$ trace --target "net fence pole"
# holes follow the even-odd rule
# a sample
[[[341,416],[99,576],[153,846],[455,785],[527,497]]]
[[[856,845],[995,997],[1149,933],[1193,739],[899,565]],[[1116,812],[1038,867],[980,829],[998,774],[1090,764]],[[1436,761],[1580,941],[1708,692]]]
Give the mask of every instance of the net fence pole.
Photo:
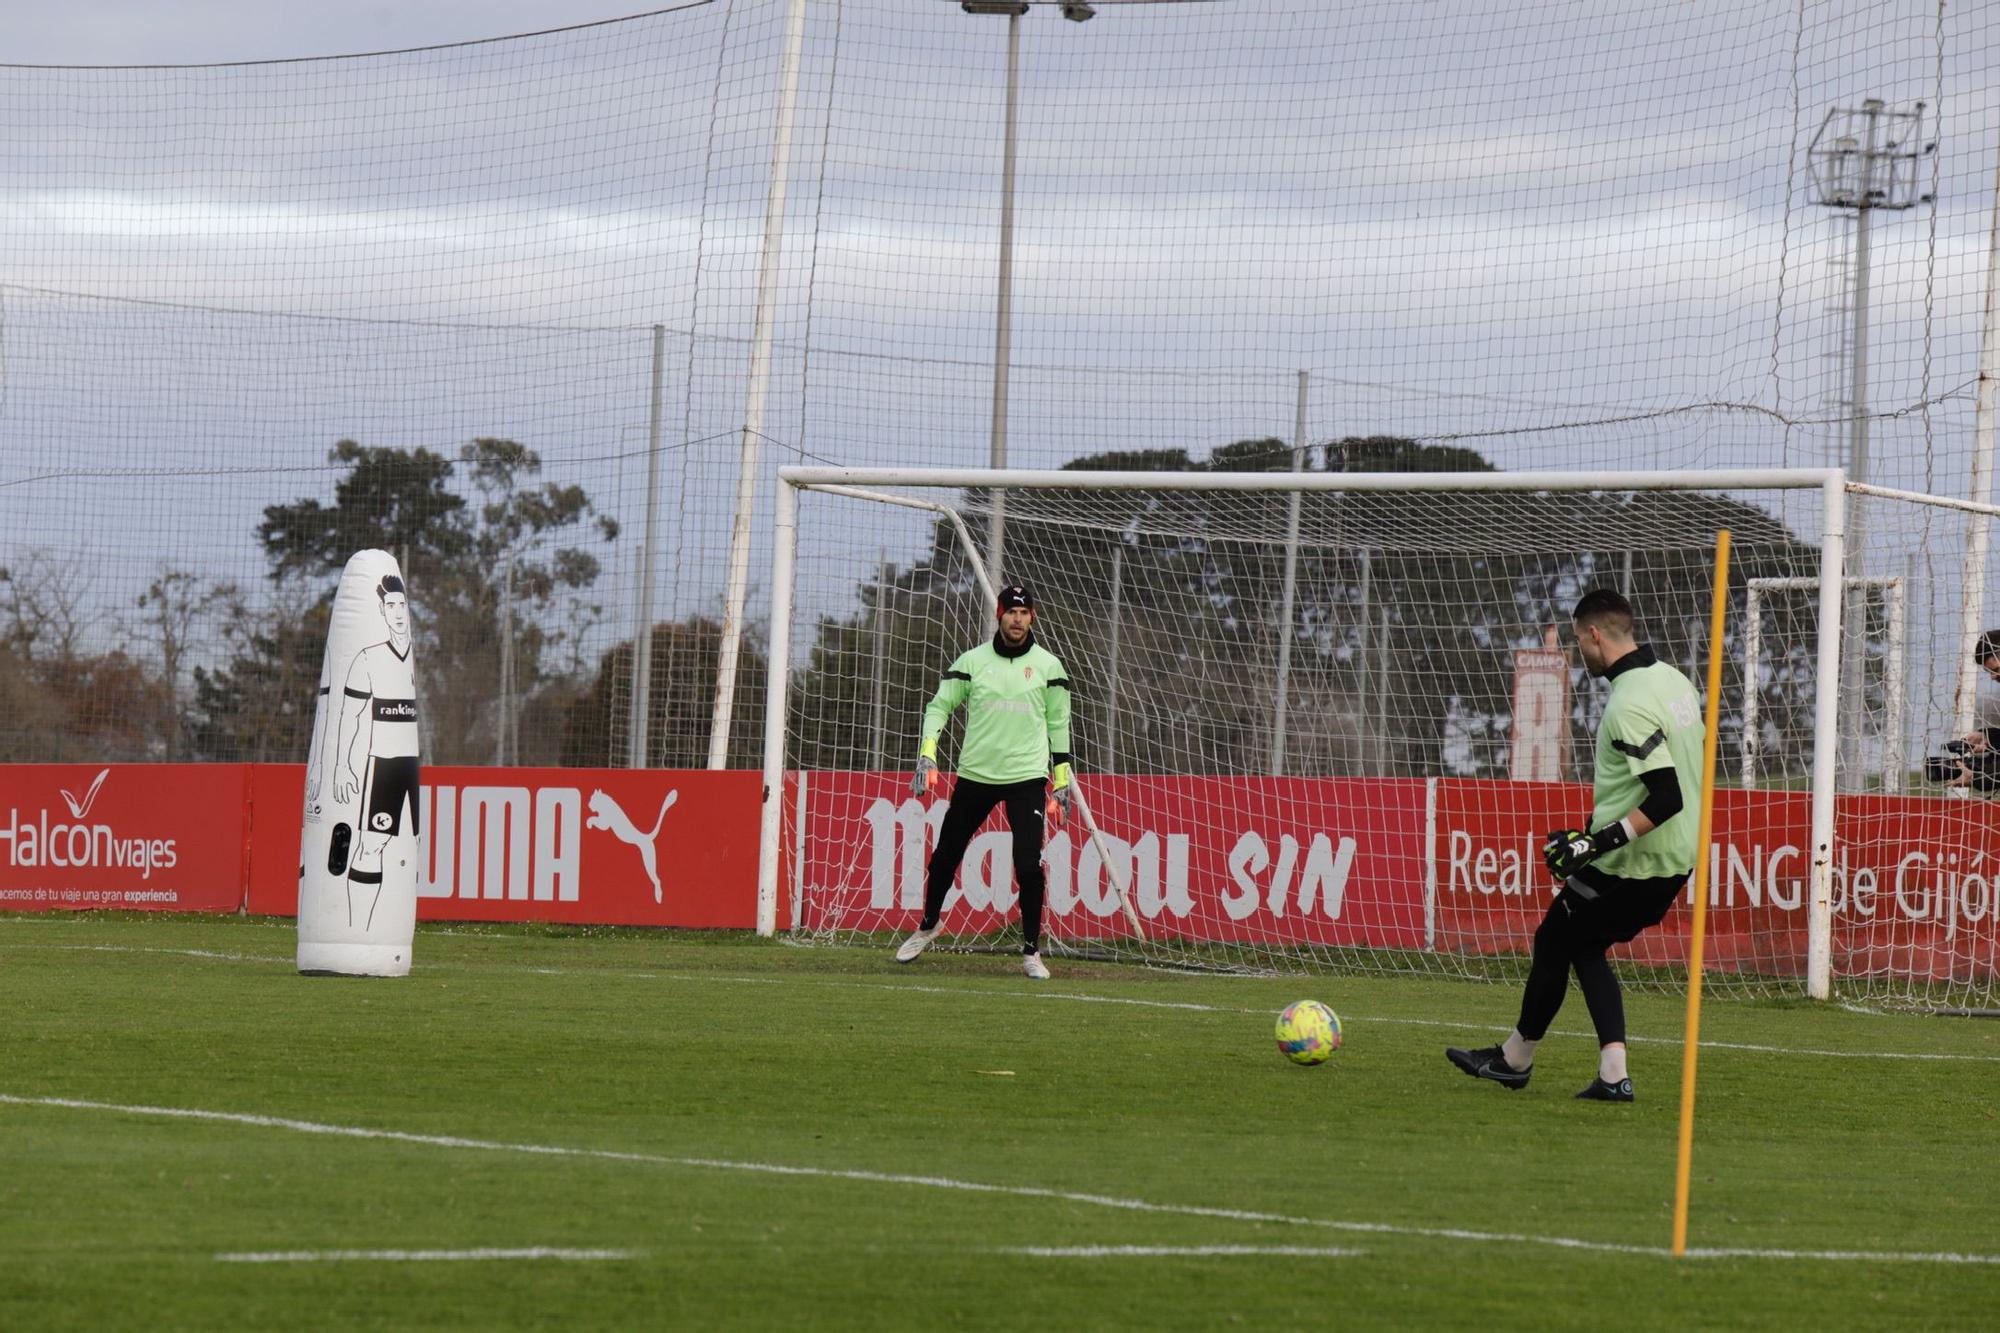
[[[1995,381],[2000,372],[2000,277],[2000,155],[1996,162],[1978,366],[1972,468],[1968,499],[1981,504],[1992,503],[1995,435]],[[1961,651],[1958,667],[1954,735],[1968,735],[1975,725],[1977,685],[1980,665],[1972,656],[1985,625],[1986,577],[1991,521],[1980,516],[1968,519],[1961,629]]]
[[[1103,772],[1117,772],[1118,758],[1116,744],[1118,733],[1120,697],[1120,650],[1124,544],[1122,537],[1113,546],[1111,572],[1106,680],[1106,718],[1103,730],[1104,757],[1102,762]]]
[[[514,720],[516,713],[513,640],[514,559],[511,553],[503,561],[502,590],[499,620],[499,715],[495,739],[495,765],[506,766],[514,762]]]
[[[1760,739],[1761,678],[1760,663],[1762,651],[1762,601],[1759,580],[1752,579],[1748,583],[1742,632],[1744,660],[1744,695],[1741,712],[1742,726],[1739,786],[1745,790],[1753,789]]]
[[[782,55],[771,170],[765,202],[751,354],[740,449],[737,494],[730,540],[723,618],[707,766],[712,770],[726,767],[745,606],[759,459],[769,378],[785,208],[790,166],[806,0],[791,0]]]
[[[889,650],[887,618],[888,613],[889,555],[885,548],[877,561],[876,600],[871,618],[870,715],[870,764],[881,764],[885,755],[885,685],[886,663]]]
[[[634,659],[628,742],[627,766],[634,769],[646,767],[649,723],[651,660],[655,570],[660,500],[661,451],[664,405],[665,326],[654,324],[652,332],[646,497],[633,632]]]
[[[1906,555],[1901,576],[1885,578],[1881,584],[1885,597],[1887,648],[1884,666],[1885,713],[1883,759],[1884,776],[1883,790],[1892,794],[1902,794],[1906,777],[1906,652],[1907,648],[1906,595],[1914,580],[1914,561]]]
[[[1355,659],[1358,703],[1357,728],[1361,741],[1358,754],[1364,763],[1372,763],[1375,731],[1374,714],[1374,701],[1371,697],[1373,672],[1370,651],[1372,620],[1371,584],[1372,562],[1369,549],[1364,546],[1359,549],[1358,604],[1357,618],[1358,638]]]
[[[1279,639],[1269,769],[1272,776],[1282,776],[1284,769],[1288,697],[1302,493],[1296,487],[1289,493],[1280,613],[1278,621]],[[1291,471],[1297,475],[1304,470],[1306,447],[1306,425],[1309,390],[1309,371],[1301,370],[1298,374],[1294,440]]]

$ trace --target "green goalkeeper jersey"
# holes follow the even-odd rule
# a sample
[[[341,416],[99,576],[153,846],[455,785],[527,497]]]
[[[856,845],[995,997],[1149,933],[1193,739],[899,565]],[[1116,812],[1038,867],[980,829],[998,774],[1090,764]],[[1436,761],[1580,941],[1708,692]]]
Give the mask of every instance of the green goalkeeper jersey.
[[[962,776],[990,784],[1008,784],[1049,776],[1052,762],[1068,762],[1071,701],[1066,671],[1057,657],[1028,638],[1021,651],[1002,652],[997,637],[960,655],[945,673],[924,715],[923,739],[928,754],[954,711],[963,703],[968,711],[957,770]]]
[[[1667,767],[1674,771],[1682,796],[1682,809],[1654,829],[1594,861],[1592,868],[1624,878],[1686,876],[1696,864],[1704,735],[1698,694],[1685,676],[1642,646],[1612,667],[1610,697],[1596,737],[1592,829],[1601,828],[1630,814],[1647,796],[1642,774]]]

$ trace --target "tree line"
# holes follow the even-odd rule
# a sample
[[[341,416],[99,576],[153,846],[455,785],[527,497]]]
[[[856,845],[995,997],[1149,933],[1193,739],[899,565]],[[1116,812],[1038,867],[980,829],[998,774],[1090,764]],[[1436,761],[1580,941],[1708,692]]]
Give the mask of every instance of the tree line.
[[[1272,772],[1281,640],[1290,639],[1281,770],[1294,775],[1507,777],[1512,722],[1513,651],[1540,645],[1547,626],[1566,628],[1574,601],[1594,585],[1629,589],[1657,651],[1699,681],[1705,668],[1715,531],[1729,527],[1734,539],[1726,700],[1741,698],[1741,617],[1749,578],[1816,576],[1819,550],[1762,509],[1722,495],[1678,493],[1355,492],[1317,496],[1300,506],[1290,621],[1283,620],[1288,495],[1270,492],[1012,490],[1006,498],[1006,582],[1025,578],[1040,592],[1040,631],[1071,673],[1078,761],[1098,771],[1258,775]],[[823,618],[793,695],[814,701],[799,720],[796,761],[802,768],[892,767],[906,761],[920,713],[947,662],[992,625],[957,529],[940,521],[922,558],[881,572],[855,590],[853,612]],[[1762,770],[1787,775],[1808,768],[1814,670],[1812,598],[1765,598],[1760,689]],[[1494,472],[1475,450],[1370,435],[1337,440],[1311,450],[1312,468],[1325,472]],[[1198,461],[1182,450],[1111,451],[1072,461],[1069,471],[1290,472],[1293,447],[1269,438],[1237,441]],[[1591,730],[1605,693],[1585,686],[1579,661],[1572,696],[1569,777],[1587,777]],[[1741,710],[1725,707],[1721,741],[1725,766],[1742,751]],[[1880,608],[1870,608],[1872,644],[1881,640]],[[1879,662],[1869,657],[1871,688],[1879,691]]]
[[[628,761],[634,653],[630,637],[593,657],[594,634],[606,612],[595,590],[603,570],[598,552],[620,535],[582,487],[543,480],[540,455],[514,440],[481,437],[448,455],[423,448],[374,447],[341,439],[328,456],[341,470],[330,500],[308,497],[266,507],[254,533],[268,573],[260,587],[209,581],[184,568],[163,566],[132,604],[108,607],[88,569],[34,552],[0,568],[0,762],[301,761],[307,754],[333,593],[346,559],[374,547],[395,554],[408,582],[419,667],[425,752],[431,763],[492,763],[508,724],[514,763],[597,767]],[[720,626],[714,618],[698,616],[652,626],[653,682],[645,758],[658,767],[703,767]],[[761,646],[747,643],[739,669],[760,684],[732,728],[731,765],[754,765],[761,738]]]
[[[1534,646],[1591,585],[1628,588],[1660,653],[1699,677],[1710,603],[1708,544],[1721,526],[1735,533],[1732,638],[1739,638],[1746,579],[1816,575],[1818,550],[1764,511],[1722,495],[1663,494],[1350,492],[1300,505],[1290,621],[1282,620],[1288,496],[1265,492],[1014,490],[1007,499],[1008,577],[1042,589],[1042,633],[1073,674],[1078,758],[1095,771],[1269,773],[1281,642],[1289,639],[1283,769],[1291,774],[1506,775],[1514,649]],[[582,487],[543,480],[538,454],[512,439],[477,438],[451,454],[338,441],[334,493],[266,507],[255,534],[268,576],[252,589],[166,566],[120,617],[107,649],[87,574],[37,554],[0,569],[0,761],[297,761],[306,755],[333,588],[348,556],[371,546],[395,553],[408,575],[421,672],[426,754],[433,763],[492,763],[511,720],[513,763],[613,767],[628,762],[635,649],[629,636],[603,649],[600,555],[620,534]],[[922,710],[947,662],[990,630],[990,612],[954,526],[940,521],[915,559],[878,568],[814,626],[793,683],[792,763],[805,768],[894,768],[909,760]],[[674,769],[705,766],[721,630],[715,616],[652,625],[646,764]],[[1814,663],[1808,600],[1767,599],[1759,745],[1773,772],[1803,771],[1810,734]],[[1475,450],[1367,435],[1317,445],[1311,466],[1333,472],[1493,472]],[[1294,451],[1279,439],[1247,439],[1196,460],[1183,450],[1111,451],[1073,460],[1071,471],[1264,472],[1291,470]],[[766,664],[762,635],[743,645],[728,755],[731,768],[760,765]],[[1574,691],[1571,756],[1583,763],[1601,690]],[[1742,744],[1739,710],[1725,709],[1724,766]],[[1743,688],[1734,645],[1729,691]]]

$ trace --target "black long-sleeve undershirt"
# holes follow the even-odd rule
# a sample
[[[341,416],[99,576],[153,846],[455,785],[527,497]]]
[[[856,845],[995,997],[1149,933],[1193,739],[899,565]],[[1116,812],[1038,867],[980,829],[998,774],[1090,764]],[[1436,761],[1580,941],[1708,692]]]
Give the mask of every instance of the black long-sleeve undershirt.
[[[1677,772],[1672,766],[1668,766],[1647,771],[1640,775],[1648,793],[1637,808],[1637,812],[1647,818],[1654,827],[1660,826],[1685,808]]]

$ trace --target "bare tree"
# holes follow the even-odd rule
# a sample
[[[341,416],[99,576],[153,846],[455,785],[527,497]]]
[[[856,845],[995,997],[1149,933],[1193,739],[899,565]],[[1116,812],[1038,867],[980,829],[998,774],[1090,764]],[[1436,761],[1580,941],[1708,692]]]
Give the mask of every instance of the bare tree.
[[[160,725],[165,760],[171,762],[183,757],[188,748],[182,709],[183,685],[192,646],[202,640],[202,631],[222,607],[241,604],[240,592],[232,585],[204,585],[193,572],[163,564],[157,576],[136,602],[143,615],[139,634],[157,652],[165,710]]]

